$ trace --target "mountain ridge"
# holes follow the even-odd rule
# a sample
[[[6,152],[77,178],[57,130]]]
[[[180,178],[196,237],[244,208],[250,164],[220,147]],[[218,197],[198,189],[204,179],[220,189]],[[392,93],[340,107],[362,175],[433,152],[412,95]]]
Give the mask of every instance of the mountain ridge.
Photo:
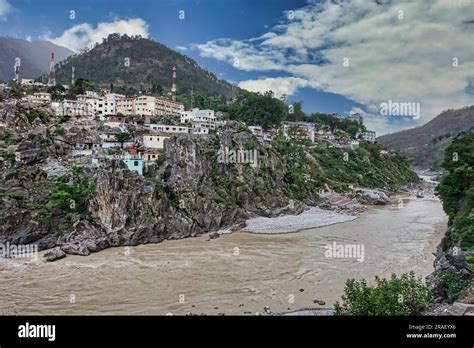
[[[155,86],[159,86],[158,89],[166,92],[171,90],[173,65],[177,67],[177,86],[178,94],[189,94],[191,90],[204,92],[210,95],[222,95],[229,97],[238,94],[239,88],[226,81],[218,79],[214,74],[200,67],[193,59],[173,50],[158,42],[138,36],[132,37],[125,35],[111,34],[100,43],[95,44],[92,48],[82,53],[71,56],[64,61],[57,64],[56,71],[56,79],[58,83],[69,84],[71,80],[71,69],[75,67],[75,77],[87,79],[100,86],[123,85],[141,89],[150,89]]]
[[[7,81],[14,79],[13,65],[17,57],[21,58],[20,78],[33,79],[48,72],[50,63],[50,54],[54,51],[56,61],[60,61],[75,53],[65,47],[59,46],[47,41],[35,41],[31,42],[26,40],[15,38],[0,36],[0,80]]]
[[[420,170],[439,170],[443,156],[443,152],[456,136],[461,133],[474,131],[474,105],[458,109],[452,109],[444,111],[430,121],[423,125],[418,127],[378,137],[377,141],[383,145],[393,150],[398,151],[406,155],[414,168]]]

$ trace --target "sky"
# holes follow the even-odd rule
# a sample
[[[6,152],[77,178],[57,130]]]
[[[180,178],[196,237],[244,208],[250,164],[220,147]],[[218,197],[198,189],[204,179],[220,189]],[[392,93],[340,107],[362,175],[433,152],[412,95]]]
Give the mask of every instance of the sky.
[[[357,112],[363,115],[366,125],[381,135],[424,124],[444,110],[474,105],[474,0],[214,0],[0,0],[0,35],[31,40],[48,40],[78,52],[114,32],[149,37],[196,60],[198,64],[214,73],[221,78],[253,91],[272,90],[276,95],[287,94],[290,102],[302,101],[305,112],[322,112],[346,115]]]

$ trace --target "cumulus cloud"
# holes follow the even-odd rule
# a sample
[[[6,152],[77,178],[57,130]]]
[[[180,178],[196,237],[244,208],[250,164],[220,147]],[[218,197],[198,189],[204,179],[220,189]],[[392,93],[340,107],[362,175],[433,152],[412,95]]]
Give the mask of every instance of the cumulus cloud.
[[[10,3],[6,0],[0,0],[0,20],[5,19],[8,13],[9,13],[13,10],[13,6],[9,4]]]
[[[287,11],[281,23],[259,37],[244,40],[218,39],[194,46],[204,56],[227,62],[239,70],[280,73],[288,77],[287,90],[295,92],[299,88],[308,85],[325,91],[342,95],[364,106],[368,113],[368,122],[380,112],[380,104],[389,100],[404,102],[416,102],[421,104],[421,119],[409,123],[378,117],[373,120],[374,127],[387,126],[385,132],[425,123],[444,110],[473,104],[474,99],[468,88],[474,79],[474,52],[471,45],[474,41],[473,4],[471,0],[420,0],[415,2],[407,0],[396,0],[384,2],[367,0],[337,1],[320,1],[312,0],[303,8]],[[260,82],[246,81],[240,83],[257,89],[261,86],[278,87],[277,80],[263,78]],[[299,84],[295,79],[301,79],[308,82]]]
[[[184,46],[176,46],[176,50],[177,49],[181,51],[187,51],[188,48]]]
[[[45,40],[50,41],[58,45],[66,47],[76,52],[78,52],[84,48],[93,46],[95,43],[100,42],[110,34],[116,33],[130,35],[128,36],[140,35],[143,37],[149,37],[149,30],[148,25],[142,18],[133,18],[135,19],[120,20],[116,20],[112,22],[103,22],[98,24],[95,28],[91,25],[87,23],[77,24],[63,32],[59,37],[52,37],[51,34],[44,34],[41,38]]]
[[[241,88],[256,92],[260,92],[263,93],[270,90],[274,92],[275,96],[279,97],[284,94],[289,95],[293,95],[298,88],[307,87],[317,87],[308,81],[304,79],[295,77],[279,77],[275,78],[267,78],[251,80],[242,81],[237,85]]]

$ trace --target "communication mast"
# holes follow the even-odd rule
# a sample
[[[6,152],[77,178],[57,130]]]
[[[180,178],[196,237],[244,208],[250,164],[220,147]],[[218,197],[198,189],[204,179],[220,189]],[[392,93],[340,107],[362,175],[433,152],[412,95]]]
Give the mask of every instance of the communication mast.
[[[172,88],[171,90],[172,94],[172,100],[175,101],[176,101],[176,70],[176,66],[174,66],[172,70],[173,71]]]
[[[19,65],[15,63],[14,68],[15,77],[14,80],[16,83],[20,83],[19,79],[19,75],[20,65]]]
[[[56,86],[55,76],[54,63],[54,52],[51,52],[50,69],[49,71],[48,86]]]

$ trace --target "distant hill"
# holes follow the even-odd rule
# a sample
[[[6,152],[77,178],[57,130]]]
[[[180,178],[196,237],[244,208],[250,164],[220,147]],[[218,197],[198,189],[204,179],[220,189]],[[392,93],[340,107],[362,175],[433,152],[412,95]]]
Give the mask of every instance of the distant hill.
[[[408,158],[414,168],[419,170],[428,169],[439,170],[441,162],[443,158],[443,152],[457,134],[464,132],[474,132],[474,106],[470,106],[462,109],[445,111],[424,125],[419,127],[399,132],[378,137],[376,141],[389,148],[404,153]]]
[[[100,44],[96,44],[91,50],[70,57],[56,67],[56,81],[62,84],[70,84],[72,67],[75,67],[75,77],[88,79],[96,84],[103,86],[110,86],[111,82],[115,86],[125,85],[137,88],[150,88],[154,85],[159,85],[165,92],[171,90],[173,65],[177,67],[177,85],[178,93],[189,94],[192,87],[195,92],[204,92],[210,95],[223,95],[227,97],[237,95],[238,87],[219,79],[213,74],[199,67],[193,59],[174,51],[155,41],[138,37],[121,36],[117,34],[112,34]]]
[[[13,68],[16,56],[21,59],[20,78],[26,78],[30,79],[35,78],[49,71],[50,59],[51,52],[55,52],[55,60],[60,61],[73,54],[74,52],[64,47],[59,46],[47,41],[42,41],[30,42],[25,40],[6,37],[0,37],[0,80],[7,81],[14,79],[14,70]]]

